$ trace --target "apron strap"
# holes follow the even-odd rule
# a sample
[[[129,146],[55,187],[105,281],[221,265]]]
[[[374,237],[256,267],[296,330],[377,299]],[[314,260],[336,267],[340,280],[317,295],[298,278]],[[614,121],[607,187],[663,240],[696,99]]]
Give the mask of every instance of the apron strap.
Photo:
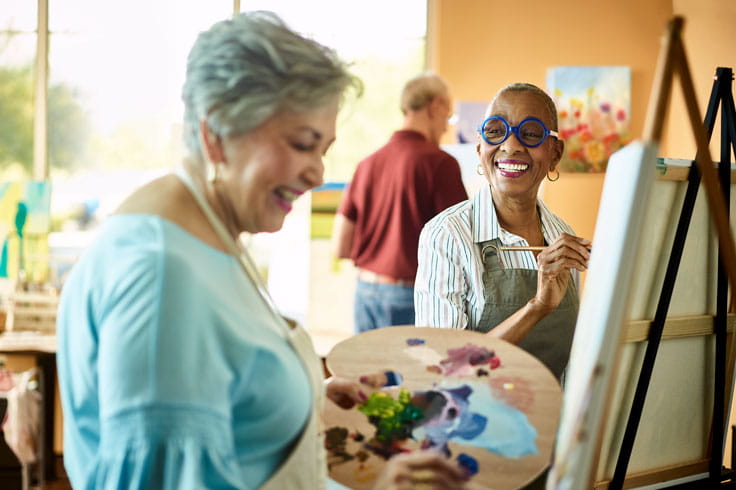
[[[235,240],[205,198],[201,190],[183,167],[177,167],[175,173],[190,191],[198,205],[220,239],[226,247],[231,255],[235,257],[247,277],[251,280],[268,310],[272,313],[281,333],[286,334],[290,331],[290,327],[278,311],[260,276],[254,263],[247,251],[240,242]]]
[[[501,244],[500,239],[494,237],[494,239],[482,242],[478,245],[481,252],[481,256],[485,270],[495,271],[505,269],[502,262],[499,248]]]
[[[310,379],[313,393],[312,411],[303,431],[288,457],[263,486],[268,489],[297,488],[303,485],[307,488],[324,489],[326,478],[326,463],[322,438],[318,435],[320,422],[319,415],[324,404],[323,377],[321,363],[313,347],[311,339],[305,330],[297,324],[293,329],[288,324],[286,319],[279,314],[271,297],[257,272],[255,265],[245,248],[228,233],[224,225],[204,197],[200,189],[184,168],[178,167],[175,173],[190,191],[218,236],[238,262],[246,275],[254,284],[267,309],[272,313],[279,331],[284,336],[301,360]]]

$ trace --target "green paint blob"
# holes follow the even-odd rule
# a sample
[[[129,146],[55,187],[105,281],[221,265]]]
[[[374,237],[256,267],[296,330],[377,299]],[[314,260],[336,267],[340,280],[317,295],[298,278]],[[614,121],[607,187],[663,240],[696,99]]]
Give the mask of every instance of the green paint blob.
[[[373,393],[363,405],[359,406],[358,410],[367,416],[370,423],[376,427],[375,439],[385,445],[389,445],[396,441],[407,439],[411,437],[412,430],[418,420],[425,418],[422,410],[411,403],[411,395],[409,391],[401,389],[396,400],[388,394],[381,392]]]

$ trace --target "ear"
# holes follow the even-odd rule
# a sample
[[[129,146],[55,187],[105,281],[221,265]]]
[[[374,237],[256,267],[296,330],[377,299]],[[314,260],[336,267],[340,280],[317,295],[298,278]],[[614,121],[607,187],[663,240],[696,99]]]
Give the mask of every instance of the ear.
[[[441,114],[443,109],[444,101],[442,97],[436,94],[433,98],[428,105],[427,105],[430,117],[437,117],[437,115]]]
[[[554,149],[554,153],[552,161],[549,170],[552,171],[554,170],[564,154],[564,150],[565,144],[563,140],[555,139]]]
[[[205,159],[213,163],[221,163],[225,161],[221,138],[212,131],[205,120],[200,120],[199,127],[199,133],[200,145]]]

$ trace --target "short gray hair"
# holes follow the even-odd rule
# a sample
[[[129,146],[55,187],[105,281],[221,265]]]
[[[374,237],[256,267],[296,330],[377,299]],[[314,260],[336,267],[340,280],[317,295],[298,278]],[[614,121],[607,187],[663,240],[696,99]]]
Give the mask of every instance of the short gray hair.
[[[546,91],[531,83],[517,82],[508,85],[500,89],[488,105],[487,113],[499,97],[506,92],[531,92],[540,96],[544,101],[550,113],[552,120],[553,127],[549,129],[558,130],[558,118],[556,106],[553,100]]]
[[[280,112],[298,112],[319,108],[352,86],[359,95],[362,90],[362,82],[348,70],[347,64],[340,60],[333,50],[294,32],[274,13],[263,11],[240,13],[231,20],[220,21],[198,36],[188,56],[186,76],[182,96],[185,105],[184,124],[184,139],[190,153],[198,156],[201,152],[199,137],[199,122],[204,119],[215,134],[225,136],[245,134]]]
[[[405,114],[412,110],[419,110],[423,108],[432,101],[435,97],[440,96],[449,97],[449,91],[447,86],[443,79],[435,73],[429,72],[425,72],[407,81],[402,91],[401,98],[401,111]]]

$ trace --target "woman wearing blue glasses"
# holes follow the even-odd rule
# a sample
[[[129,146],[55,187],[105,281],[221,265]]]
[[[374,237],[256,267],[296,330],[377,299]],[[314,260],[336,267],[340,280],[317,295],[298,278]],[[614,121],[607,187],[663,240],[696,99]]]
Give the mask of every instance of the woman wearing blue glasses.
[[[538,197],[539,186],[545,177],[552,181],[560,177],[556,168],[563,154],[565,144],[557,135],[557,112],[553,101],[543,90],[531,84],[518,83],[503,87],[489,104],[485,119],[480,125],[477,149],[480,160],[478,171],[484,175],[489,185],[481,188],[474,197],[447,209],[428,222],[421,233],[418,253],[419,265],[415,285],[416,325],[421,326],[468,329],[484,332],[519,345],[540,359],[560,379],[568,362],[578,308],[579,271],[587,269],[590,241],[576,236],[568,225],[550,211]]]

